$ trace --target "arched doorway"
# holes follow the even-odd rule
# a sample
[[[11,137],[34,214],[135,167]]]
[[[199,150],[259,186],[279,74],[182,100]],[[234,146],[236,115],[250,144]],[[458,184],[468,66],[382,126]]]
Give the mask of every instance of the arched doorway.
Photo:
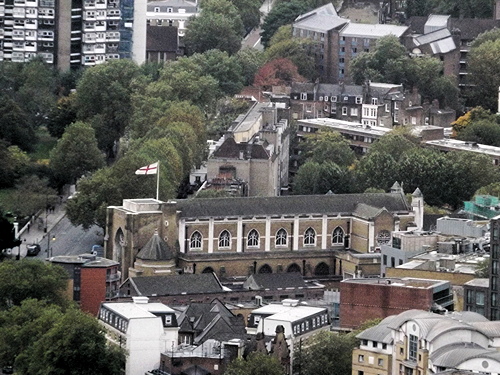
[[[259,268],[258,273],[260,274],[267,273],[271,273],[273,272],[271,267],[267,264],[265,264]]]
[[[314,273],[317,276],[325,276],[330,274],[329,266],[324,262],[320,262],[315,268]]]
[[[212,267],[207,267],[203,269],[202,273],[214,273],[214,271]]]
[[[288,274],[289,273],[296,272],[300,273],[301,271],[301,267],[294,263],[290,265],[289,265],[287,269]]]
[[[123,231],[120,227],[116,232],[114,240],[113,251],[112,259],[117,262],[120,263],[122,262],[122,258],[123,250],[126,245],[125,237]]]

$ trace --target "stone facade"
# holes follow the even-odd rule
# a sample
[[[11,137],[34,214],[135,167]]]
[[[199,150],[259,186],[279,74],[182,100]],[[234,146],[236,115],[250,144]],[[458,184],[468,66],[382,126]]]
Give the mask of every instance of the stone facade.
[[[237,198],[227,199],[193,199],[175,202],[163,202],[152,199],[124,200],[123,206],[108,207],[105,248],[107,256],[121,263],[124,280],[128,275],[129,268],[134,266],[137,255],[155,232],[174,250],[178,272],[198,273],[203,272],[214,272],[220,277],[246,276],[255,273],[301,272],[303,276],[319,276],[342,275],[342,260],[337,258],[337,254],[349,251],[360,254],[373,252],[380,244],[390,240],[390,232],[414,226],[415,214],[401,192],[378,194],[352,194],[340,195]]]

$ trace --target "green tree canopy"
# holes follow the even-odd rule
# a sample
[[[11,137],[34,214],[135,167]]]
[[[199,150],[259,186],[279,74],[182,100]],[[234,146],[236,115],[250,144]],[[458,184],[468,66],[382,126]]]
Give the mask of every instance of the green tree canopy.
[[[111,61],[86,69],[77,85],[76,104],[78,119],[90,123],[95,129],[99,147],[101,150],[105,151],[108,157],[114,157],[114,149],[130,120],[132,112],[132,97],[137,84],[144,81],[145,77],[141,75],[139,67],[130,60],[122,59]]]
[[[468,69],[469,73],[468,78],[473,85],[469,97],[473,105],[481,105],[485,108],[496,112],[498,105],[498,88],[500,85],[500,60],[497,58],[500,53],[500,39],[488,40],[470,49],[468,57]]]
[[[244,27],[247,32],[254,28],[258,27],[260,24],[261,13],[260,12],[260,7],[262,2],[258,0],[231,0],[238,12],[241,18]]]
[[[77,375],[94,374],[121,374],[125,366],[125,354],[116,347],[107,345],[102,326],[92,317],[74,307],[63,309],[59,306],[35,299],[26,299],[20,304],[0,313],[0,365],[14,365],[16,373],[29,374],[73,374]]]
[[[480,119],[473,122],[469,125],[461,130],[456,136],[458,139],[466,141],[475,142],[482,144],[490,145],[498,147],[500,146],[500,125],[497,121],[493,120],[484,119]]]
[[[354,151],[350,147],[349,143],[339,132],[330,130],[321,130],[318,132],[307,136],[303,147],[305,156],[307,160],[319,163],[327,162],[332,162],[338,165],[338,166],[346,168],[353,164],[356,158]]]
[[[16,188],[11,200],[6,204],[6,208],[13,212],[15,215],[20,217],[27,216],[34,214],[38,211],[46,208],[47,206],[55,203],[57,198],[57,192],[49,186],[48,180],[44,178],[42,179],[35,175],[30,175],[26,174],[19,179],[16,184]]]
[[[276,3],[265,18],[262,26],[261,39],[261,43],[267,48],[272,37],[279,28],[284,25],[291,24],[296,18],[298,16],[312,9],[307,1],[297,0],[292,0],[290,1],[281,1]]]
[[[306,345],[298,350],[296,359],[294,363],[296,369],[300,366],[300,372],[304,375],[342,375],[351,374],[352,370],[352,350],[358,345],[358,341],[353,334],[339,334],[326,331],[322,331],[308,339]]]
[[[224,373],[224,375],[284,375],[284,370],[277,358],[261,353],[251,353],[247,359],[239,358],[236,359],[231,362]]]
[[[47,301],[61,306],[65,306],[67,302],[64,292],[67,286],[68,274],[64,269],[58,266],[36,260],[26,259],[15,261],[12,260],[0,262],[0,310],[4,310],[14,306],[19,306],[25,300],[31,298]]]
[[[252,48],[243,48],[234,56],[240,65],[242,70],[243,82],[245,86],[252,85],[255,76],[258,70],[265,62],[265,58],[264,53],[256,49]]]
[[[236,6],[228,0],[205,0],[202,4],[202,9],[200,15],[191,19],[187,27],[184,40],[188,53],[201,53],[213,49],[217,49],[234,55],[241,47],[241,42],[244,30],[242,19]]]
[[[104,166],[104,156],[98,147],[94,129],[86,123],[82,122],[77,122],[68,126],[62,137],[51,152],[50,157],[50,166],[53,171],[56,178],[61,185],[76,183],[77,179],[86,174],[94,171]]]
[[[339,167],[335,162],[327,161],[320,163],[313,161],[308,161],[300,166],[294,178],[294,194],[302,195],[325,194],[329,192],[341,194],[350,192],[351,186],[351,172],[346,168]]]

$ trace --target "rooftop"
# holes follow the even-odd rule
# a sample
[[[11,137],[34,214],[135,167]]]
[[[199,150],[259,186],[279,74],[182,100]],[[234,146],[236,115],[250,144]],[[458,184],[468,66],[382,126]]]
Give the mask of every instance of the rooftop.
[[[375,38],[379,38],[388,35],[393,35],[399,38],[408,30],[408,26],[401,26],[385,24],[371,24],[353,23],[349,23],[340,33],[341,36],[354,37]]]

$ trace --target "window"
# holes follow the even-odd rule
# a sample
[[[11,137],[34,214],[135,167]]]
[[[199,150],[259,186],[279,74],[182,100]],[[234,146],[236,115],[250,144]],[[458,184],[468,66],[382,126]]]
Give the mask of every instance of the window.
[[[484,292],[478,291],[476,293],[476,305],[483,306],[484,306],[484,302],[485,298]]]
[[[310,227],[307,229],[306,230],[304,236],[304,245],[314,246],[315,244],[316,238],[316,234],[314,229]]]
[[[342,115],[347,115],[347,107],[342,107]]]
[[[171,325],[172,323],[172,316],[170,315],[166,315],[165,318],[165,325]]]
[[[356,104],[362,104],[362,98],[361,96],[357,96],[356,99]]]
[[[364,361],[364,355],[358,355],[358,362],[363,363]]]
[[[356,108],[351,108],[351,116],[357,116],[358,114],[358,109]]]
[[[378,366],[383,366],[384,362],[383,364],[383,359],[379,358],[378,361]]]
[[[329,98],[330,97],[326,96],[324,98],[325,102],[328,102]]]
[[[383,265],[387,265],[387,255],[384,254],[383,257]]]
[[[250,247],[258,247],[259,245],[259,236],[258,232],[254,229],[252,229],[249,233],[247,239],[247,246]]]
[[[343,244],[344,240],[344,232],[342,228],[340,227],[338,227],[334,229],[332,236],[332,244],[334,245]]]
[[[223,230],[219,236],[219,248],[229,248],[230,246],[230,234],[227,230]]]
[[[389,104],[385,104],[385,112],[390,112]]]
[[[300,99],[303,100],[307,100],[307,93],[301,93],[300,95]]]
[[[276,246],[286,246],[287,244],[287,231],[281,227],[276,234],[275,243]]]
[[[418,337],[410,334],[409,337],[408,360],[416,361],[417,357],[418,343]]]
[[[195,231],[191,236],[190,243],[190,249],[201,249],[202,245],[202,236],[200,232],[199,231]]]
[[[378,98],[372,98],[371,100],[371,104],[374,105],[378,105]]]
[[[337,102],[337,96],[331,96],[331,102]]]

